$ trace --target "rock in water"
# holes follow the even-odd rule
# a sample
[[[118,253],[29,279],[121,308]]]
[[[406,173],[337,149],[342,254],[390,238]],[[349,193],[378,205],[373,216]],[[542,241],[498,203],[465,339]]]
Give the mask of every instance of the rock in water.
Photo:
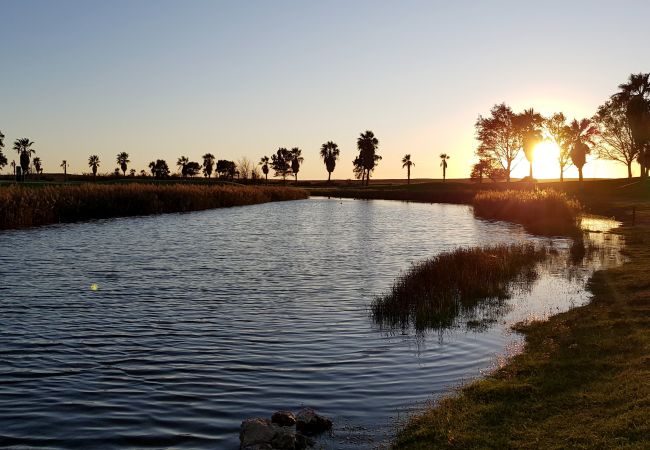
[[[296,424],[296,419],[294,415],[291,411],[278,411],[273,414],[271,418],[271,422],[280,426],[286,427],[290,427]]]
[[[268,419],[255,418],[251,418],[243,421],[240,428],[240,448],[250,450],[257,449],[261,450],[266,448],[271,449],[271,441],[275,435],[275,431],[272,424]]]
[[[296,416],[296,428],[299,432],[307,434],[318,434],[330,430],[332,427],[332,421],[329,419],[316,413],[312,408],[303,408]]]

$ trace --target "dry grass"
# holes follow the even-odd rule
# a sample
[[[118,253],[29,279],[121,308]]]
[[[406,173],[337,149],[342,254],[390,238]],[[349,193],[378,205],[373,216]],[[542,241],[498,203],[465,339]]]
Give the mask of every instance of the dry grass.
[[[575,235],[578,229],[578,219],[582,208],[579,202],[568,198],[565,193],[549,189],[537,189],[528,191],[515,190],[497,191],[485,191],[477,193],[473,201],[474,211],[477,216],[488,219],[505,220],[522,224],[529,231],[536,234],[551,235]]]
[[[191,211],[215,208],[247,205],[275,201],[302,199],[308,197],[307,192],[300,189],[281,187],[253,187],[233,185],[157,184],[134,184],[103,185],[87,184],[63,186],[52,185],[40,187],[12,186],[0,189],[0,229],[21,228],[55,223],[115,217]]]
[[[547,252],[545,248],[538,248],[531,244],[514,244],[480,248],[463,248],[443,253],[414,266],[407,272],[399,277],[388,294],[375,299],[371,307],[373,319],[382,326],[406,328],[412,326],[418,331],[449,326],[459,314],[469,311],[482,301],[508,298],[514,281],[529,282],[536,277],[535,264],[544,258]]]

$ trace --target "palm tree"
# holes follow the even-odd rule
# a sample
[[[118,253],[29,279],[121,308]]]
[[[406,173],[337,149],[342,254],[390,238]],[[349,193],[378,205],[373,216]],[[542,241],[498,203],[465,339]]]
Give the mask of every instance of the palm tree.
[[[448,165],[447,160],[450,159],[450,155],[449,157],[446,153],[442,153],[438,156],[442,159],[440,165],[443,169],[443,183],[446,179],[446,172]]]
[[[215,161],[215,157],[212,153],[207,153],[202,156],[203,160],[203,170],[204,176],[210,178],[213,171],[213,169]]]
[[[35,171],[38,175],[42,174],[43,169],[42,168],[42,163],[40,158],[39,157],[35,157],[32,162],[34,166],[35,170]]]
[[[185,156],[181,156],[177,161],[177,167],[178,165],[181,169],[181,173],[184,178],[187,174],[186,169],[187,165],[189,162],[189,158]]]
[[[13,149],[19,154],[20,160],[20,166],[22,170],[23,174],[28,173],[30,165],[31,159],[31,155],[35,153],[35,150],[30,147],[35,143],[26,138],[23,138],[15,140]]]
[[[374,169],[381,158],[376,152],[379,142],[372,131],[367,130],[366,132],[360,134],[360,136],[357,141],[357,147],[359,151],[359,163],[365,172],[366,187],[369,185],[370,174]]]
[[[646,177],[649,169],[646,162],[650,157],[650,73],[640,73],[638,74],[631,74],[627,83],[619,85],[620,91],[612,97],[616,104],[626,108],[626,115],[635,145],[638,153],[637,160],[641,166],[641,176]]]
[[[267,184],[268,182],[269,164],[270,160],[268,156],[263,156],[258,164],[262,166],[262,172],[264,173]]]
[[[545,119],[545,129],[548,135],[548,139],[556,144],[559,150],[558,159],[558,163],[560,171],[560,182],[564,181],[563,175],[566,169],[570,164],[570,155],[572,146],[570,128],[566,123],[566,118],[562,112],[553,114],[550,118]]]
[[[0,131],[0,170],[6,166],[8,162],[8,161],[2,150],[4,147],[4,138],[5,138],[4,134]]]
[[[590,119],[583,119],[579,121],[574,119],[570,125],[568,131],[571,141],[573,144],[570,154],[571,160],[578,170],[579,174],[579,181],[583,181],[583,168],[586,163],[586,156],[592,151],[588,144],[593,145],[593,139],[599,132]]]
[[[403,162],[402,168],[406,167],[407,169],[407,184],[410,184],[410,176],[411,166],[414,166],[414,164],[411,160],[411,156],[410,154],[406,154],[402,159],[402,164]]]
[[[64,171],[64,182],[67,182],[67,169],[68,165],[67,160],[62,160],[60,167],[62,167]]]
[[[129,154],[125,152],[122,152],[117,155],[116,159],[117,163],[122,171],[124,176],[126,175],[126,171],[128,167],[128,163],[130,163],[129,156]]]
[[[297,178],[300,167],[304,159],[301,155],[301,148],[295,147],[290,150],[291,154],[291,169],[294,176],[295,182],[297,185]]]
[[[93,179],[96,179],[97,170],[100,164],[100,160],[98,156],[96,155],[91,155],[89,158],[88,163],[89,167],[91,167],[93,175]]]
[[[517,115],[515,123],[520,138],[523,151],[526,158],[528,160],[530,169],[529,174],[530,179],[533,180],[533,166],[534,152],[536,145],[542,141],[543,137],[541,133],[541,126],[544,120],[541,114],[534,112],[533,108],[523,110],[523,113]]]
[[[325,163],[326,169],[328,172],[328,184],[331,180],[331,174],[334,170],[336,165],[336,161],[338,160],[340,151],[337,144],[331,141],[328,141],[321,146],[320,155]]]

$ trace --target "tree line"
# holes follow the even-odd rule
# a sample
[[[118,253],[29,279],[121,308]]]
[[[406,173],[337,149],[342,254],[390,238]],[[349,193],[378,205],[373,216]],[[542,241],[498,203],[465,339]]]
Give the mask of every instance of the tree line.
[[[650,74],[631,74],[626,82],[619,85],[619,90],[600,106],[591,118],[573,119],[570,123],[562,112],[545,117],[531,108],[517,114],[505,103],[493,105],[488,117],[479,116],[475,124],[476,134],[479,145],[475,153],[479,161],[472,167],[471,178],[480,181],[485,177],[510,181],[513,165],[522,152],[529,164],[529,178],[533,180],[535,147],[543,141],[553,142],[560,151],[557,158],[559,179],[563,181],[565,171],[572,165],[578,169],[579,181],[583,181],[583,169],[587,162],[587,155],[594,153],[598,157],[627,165],[628,178],[632,178],[632,166],[634,162],[639,163],[641,177],[647,177],[650,166]]]

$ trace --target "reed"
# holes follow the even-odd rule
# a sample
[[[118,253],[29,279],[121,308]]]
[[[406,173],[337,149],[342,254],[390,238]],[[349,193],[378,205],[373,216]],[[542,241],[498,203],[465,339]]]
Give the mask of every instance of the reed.
[[[449,252],[442,253],[414,266],[405,273],[399,276],[388,293],[375,299],[371,306],[371,313],[376,323],[383,327],[406,329],[413,326],[417,332],[451,326],[459,315],[470,312],[480,304],[486,301],[504,300],[509,297],[515,285],[528,286],[537,276],[534,265],[546,257],[547,249],[523,242],[519,244],[472,248],[462,248]]]
[[[235,185],[161,184],[133,184],[109,184],[51,185],[39,187],[31,187],[15,185],[0,189],[0,229],[21,228],[56,223],[115,217],[192,211],[216,208],[247,205],[275,201],[303,199],[309,197],[305,190],[285,187],[254,187]]]
[[[568,198],[566,194],[552,189],[537,189],[528,191],[516,190],[494,191],[482,191],[477,193],[473,200],[474,212],[476,216],[488,219],[505,220],[521,224],[529,231],[536,234],[549,235],[576,235],[578,230],[578,219],[582,208],[579,202]]]

